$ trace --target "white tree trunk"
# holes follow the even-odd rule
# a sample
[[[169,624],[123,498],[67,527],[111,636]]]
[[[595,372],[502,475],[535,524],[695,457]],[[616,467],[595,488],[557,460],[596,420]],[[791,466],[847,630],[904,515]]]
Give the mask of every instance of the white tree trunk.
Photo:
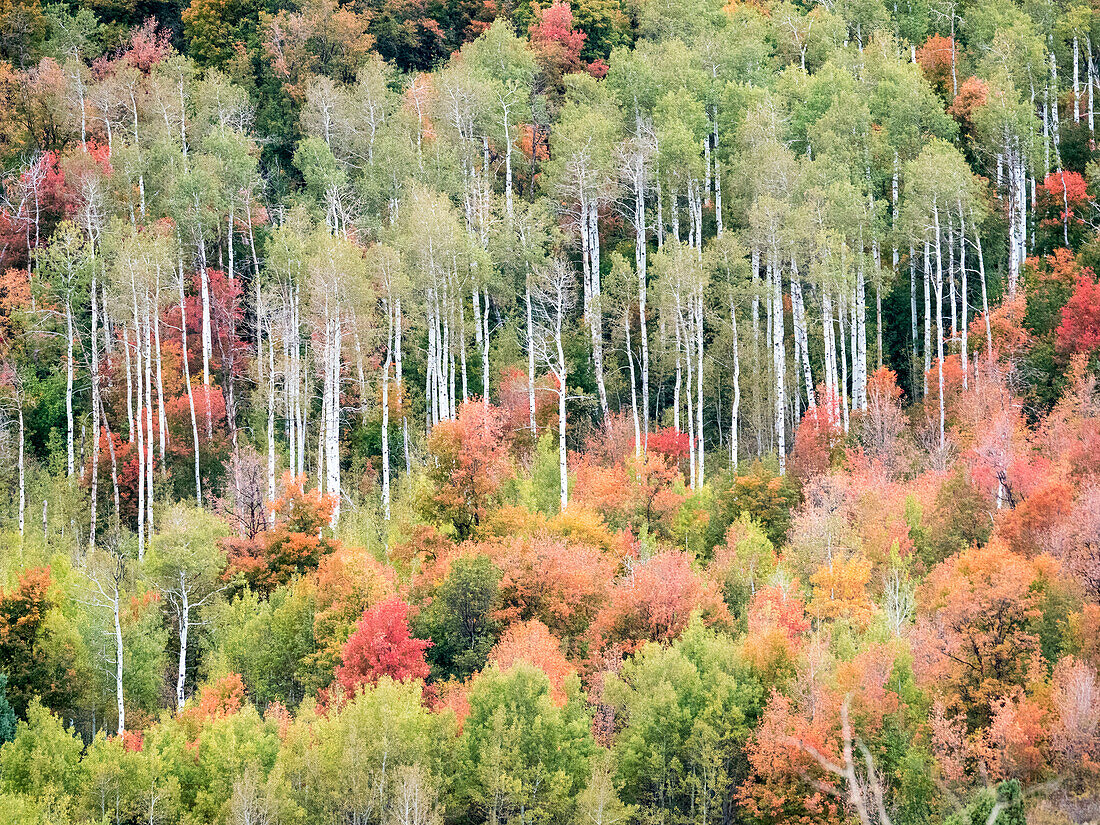
[[[187,587],[184,578],[184,573],[181,569],[180,574],[179,635],[179,648],[178,671],[176,689],[177,713],[182,712],[185,702],[186,661],[187,656],[190,610]]]
[[[67,436],[67,476],[71,478],[75,470],[74,434],[73,397],[74,369],[74,338],[73,319],[71,302],[67,295],[65,303],[65,311],[67,346],[66,365],[66,414]]]

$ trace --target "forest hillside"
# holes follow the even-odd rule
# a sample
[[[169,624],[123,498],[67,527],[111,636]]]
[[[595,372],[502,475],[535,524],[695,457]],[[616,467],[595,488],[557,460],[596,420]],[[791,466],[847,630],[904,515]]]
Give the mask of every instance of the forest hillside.
[[[1096,145],[1100,7],[1087,0],[190,0],[0,0],[0,825],[1063,825],[1100,821],[1100,153]]]

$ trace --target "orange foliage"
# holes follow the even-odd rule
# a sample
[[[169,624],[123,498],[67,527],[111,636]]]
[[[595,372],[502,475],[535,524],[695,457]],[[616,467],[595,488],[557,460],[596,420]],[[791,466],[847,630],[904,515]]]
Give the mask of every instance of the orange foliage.
[[[560,707],[564,706],[567,698],[564,687],[566,679],[576,671],[563,654],[560,643],[543,623],[536,619],[511,625],[489,655],[489,662],[497,664],[502,670],[507,670],[518,662],[525,662],[540,668],[550,679],[552,701]]]
[[[821,619],[848,618],[861,630],[866,628],[876,610],[867,590],[871,575],[871,563],[865,556],[853,554],[847,557],[839,557],[821,567],[811,578],[813,586],[813,596],[809,612]]]
[[[584,633],[606,600],[610,585],[618,568],[618,561],[605,551],[589,544],[569,542],[547,536],[540,536],[533,539],[489,545],[486,552],[502,572],[499,587],[503,606],[498,614],[503,623],[538,620],[559,637],[567,640],[575,640]]]
[[[335,496],[323,494],[318,490],[305,491],[306,476],[293,477],[288,471],[282,478],[282,496],[270,504],[275,526],[260,533],[253,539],[230,538],[225,541],[229,565],[225,576],[241,575],[248,584],[260,592],[267,592],[299,575],[316,569],[323,556],[334,551],[339,544],[324,535],[330,524],[336,501]]]
[[[935,34],[930,36],[922,46],[916,50],[916,60],[929,83],[942,92],[949,92],[952,88],[952,67],[955,62],[955,45],[952,37]]]
[[[677,637],[693,614],[698,612],[708,624],[729,622],[728,611],[713,582],[706,581],[692,569],[692,556],[682,551],[663,551],[635,567],[614,585],[607,603],[596,617],[589,634],[597,650],[613,642],[622,642],[628,651],[647,641],[669,641]]]
[[[1033,562],[995,542],[980,548],[971,548],[936,565],[918,592],[919,617],[914,636],[915,670],[921,683],[945,698],[947,705],[969,713],[972,722],[980,723],[988,719],[991,703],[1017,687],[1027,684],[1041,659],[1037,629],[1040,596],[1034,587],[1040,572]]]

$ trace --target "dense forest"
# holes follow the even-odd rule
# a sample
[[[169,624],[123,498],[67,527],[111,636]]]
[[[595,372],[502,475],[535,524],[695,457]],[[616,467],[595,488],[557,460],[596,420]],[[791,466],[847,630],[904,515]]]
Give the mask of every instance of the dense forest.
[[[1100,820],[1100,167],[1095,110],[1100,87],[1100,6],[1086,0],[295,0],[0,0],[0,824],[215,825],[1066,825]]]

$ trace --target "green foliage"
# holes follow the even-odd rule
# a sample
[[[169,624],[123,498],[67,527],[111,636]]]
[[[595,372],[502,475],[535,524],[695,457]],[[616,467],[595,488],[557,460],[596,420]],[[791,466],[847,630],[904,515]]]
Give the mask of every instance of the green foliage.
[[[573,676],[563,708],[551,702],[549,680],[542,671],[523,663],[503,672],[492,666],[475,679],[469,694],[470,713],[464,722],[457,755],[457,795],[472,821],[507,821],[521,815],[537,821],[568,821],[576,798],[588,777],[589,761],[595,749],[591,733],[591,721],[579,693],[578,681]]]
[[[670,648],[649,643],[607,686],[607,699],[622,715],[624,727],[616,742],[615,751],[624,800],[674,819],[688,816],[693,809],[714,814],[728,806],[747,767],[743,749],[761,705],[762,692],[738,663],[735,644],[729,636],[707,629],[697,617]]]
[[[449,677],[466,678],[481,669],[499,633],[499,626],[493,612],[500,608],[499,584],[501,572],[487,556],[460,556],[452,562],[448,575],[436,590],[430,605],[420,616],[414,636],[432,639],[433,645],[426,653],[435,678],[444,679]]]

